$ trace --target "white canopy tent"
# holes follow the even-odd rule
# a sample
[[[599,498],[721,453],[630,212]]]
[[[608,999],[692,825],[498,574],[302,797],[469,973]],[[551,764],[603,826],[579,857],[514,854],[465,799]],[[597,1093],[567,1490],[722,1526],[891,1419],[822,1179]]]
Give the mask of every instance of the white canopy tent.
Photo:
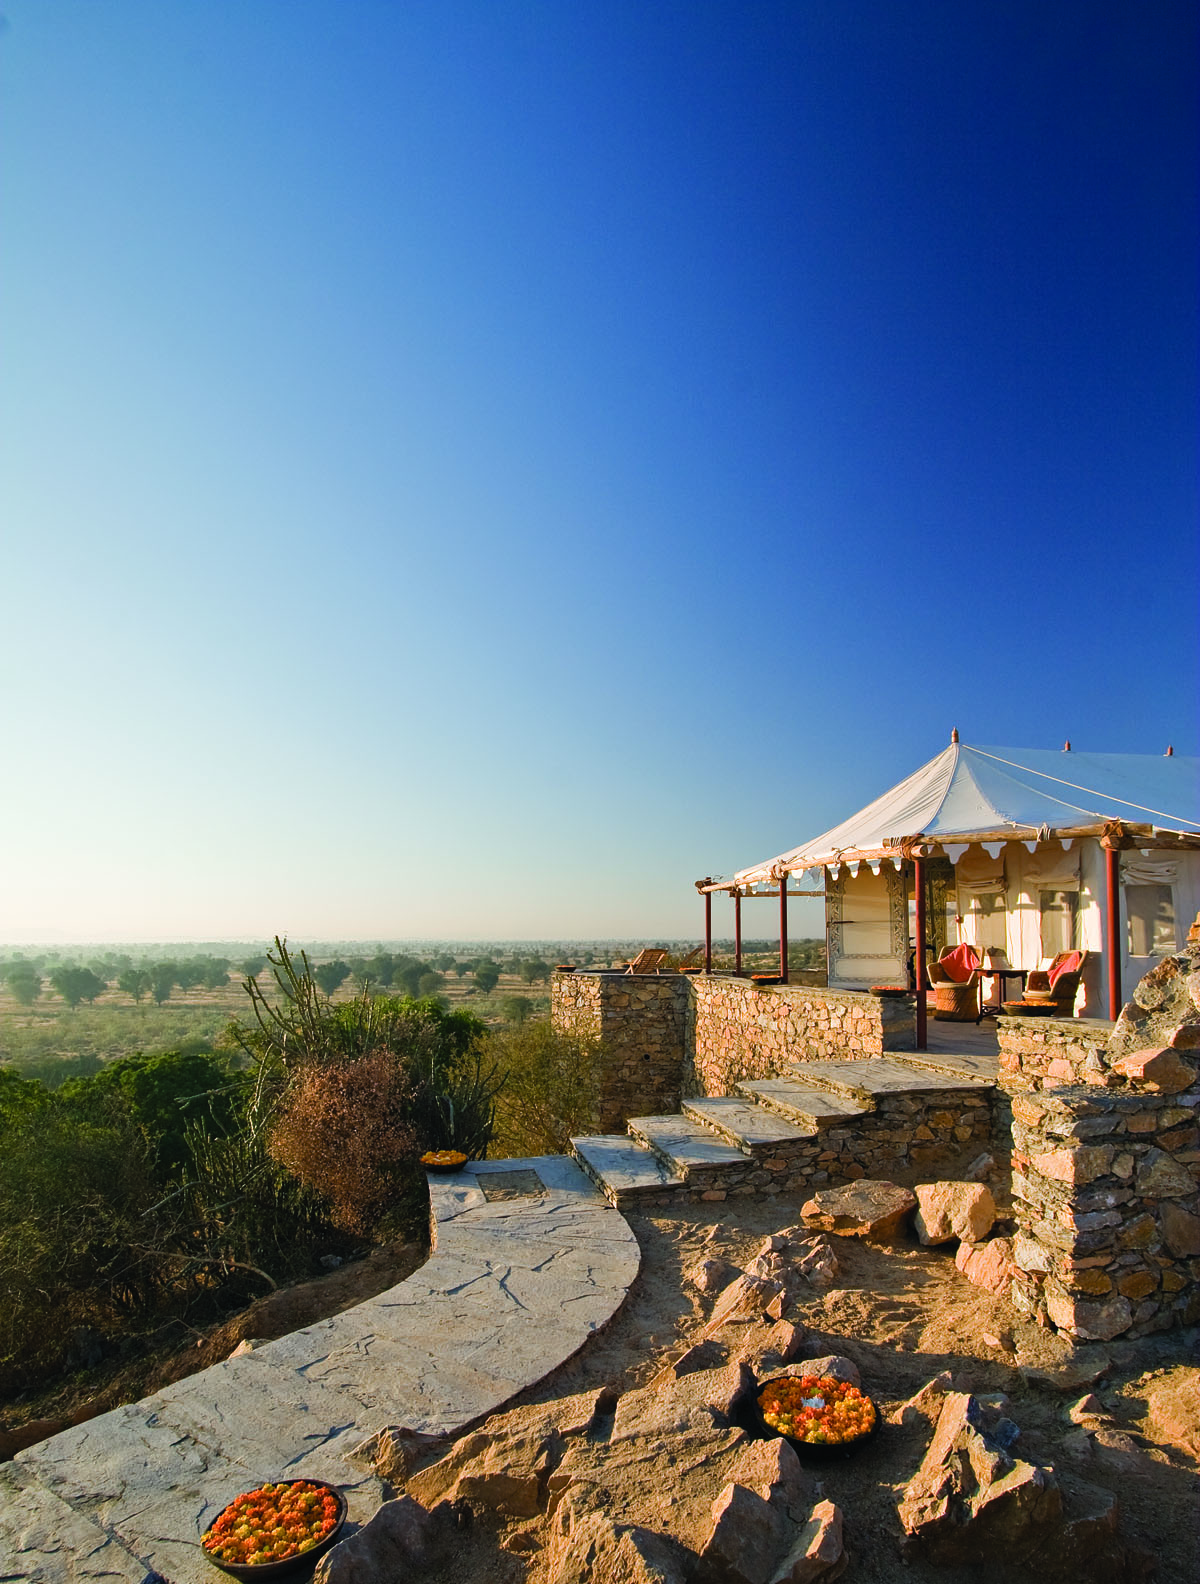
[[[995,894],[1005,889],[1023,900],[1010,908],[1010,940],[1024,929],[1018,953],[1029,957],[1041,926],[1029,898],[1071,887],[1087,892],[1088,916],[1077,943],[1103,952],[1108,965],[1110,1018],[1120,1006],[1123,947],[1119,940],[1119,887],[1168,877],[1177,890],[1172,905],[1180,912],[1200,904],[1200,759],[1173,755],[1106,754],[971,746],[959,742],[956,731],[948,748],[850,818],[775,857],[738,871],[732,878],[698,881],[701,892],[729,891],[736,899],[779,891],[782,977],[786,979],[786,902],[790,877],[814,870],[827,898],[827,925],[833,893],[858,879],[860,866],[869,866],[870,876],[898,876],[906,864],[915,879],[919,1032],[923,1033],[924,875],[927,859],[951,862],[960,910],[966,897]],[[906,942],[909,928],[901,922],[894,930],[889,953],[896,959],[896,928]],[[878,965],[885,953],[862,959]]]
[[[895,858],[913,844],[936,844],[944,849],[1012,840],[1039,841],[1101,835],[1110,822],[1121,821],[1131,835],[1147,835],[1153,845],[1200,833],[1200,759],[1171,755],[1104,754],[975,747],[954,741],[943,752],[847,820],[776,857],[738,872],[722,889],[778,882],[784,875],[835,864]]]

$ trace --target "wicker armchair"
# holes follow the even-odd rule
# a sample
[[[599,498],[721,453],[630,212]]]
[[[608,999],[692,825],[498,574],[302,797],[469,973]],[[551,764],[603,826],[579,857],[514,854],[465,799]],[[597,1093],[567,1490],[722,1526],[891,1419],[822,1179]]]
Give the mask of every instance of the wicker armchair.
[[[1060,953],[1050,963],[1048,968],[1033,970],[1029,973],[1025,993],[1025,999],[1052,1003],[1058,1016],[1073,1018],[1076,998],[1087,954],[1086,950]]]
[[[927,966],[928,979],[934,994],[933,1017],[938,1020],[971,1022],[978,1023],[983,1015],[981,982],[982,966],[978,953],[970,946],[961,946],[943,954],[938,961]],[[961,977],[965,970],[967,978]]]

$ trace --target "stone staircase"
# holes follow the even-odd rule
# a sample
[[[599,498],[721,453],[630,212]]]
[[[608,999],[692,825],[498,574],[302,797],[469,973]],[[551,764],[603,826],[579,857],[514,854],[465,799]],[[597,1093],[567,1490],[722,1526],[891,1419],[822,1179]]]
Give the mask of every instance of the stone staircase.
[[[720,1202],[732,1195],[769,1196],[817,1189],[831,1183],[933,1168],[988,1140],[992,1130],[991,1099],[996,1077],[995,1058],[977,1053],[921,1053],[912,1056],[794,1062],[778,1077],[741,1081],[731,1097],[684,1099],[680,1113],[630,1118],[627,1134],[577,1137],[570,1141],[580,1165],[619,1210],[703,1201]]]

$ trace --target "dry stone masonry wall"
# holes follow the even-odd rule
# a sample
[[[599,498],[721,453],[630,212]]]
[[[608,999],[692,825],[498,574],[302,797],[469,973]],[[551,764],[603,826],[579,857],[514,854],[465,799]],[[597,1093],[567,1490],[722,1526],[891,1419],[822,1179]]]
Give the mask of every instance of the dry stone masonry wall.
[[[1099,1020],[1055,1019],[1039,1017],[997,1017],[1000,1075],[1004,1087],[1010,1091],[1047,1090],[1072,1085],[1105,1085],[1108,1066],[1108,1041],[1113,1025]]]
[[[1081,1338],[1107,1340],[1125,1333],[1136,1336],[1200,1320],[1200,1087],[1178,1093],[1118,1092],[1076,1088],[1013,1097],[1013,1199],[1018,1232],[1013,1241],[1013,1301],[1022,1311]]]
[[[865,993],[799,985],[757,987],[745,979],[708,975],[694,977],[689,1008],[688,1068],[683,1076],[685,1093],[725,1096],[739,1079],[776,1075],[792,1061],[869,1056],[916,1048],[913,1004],[907,999],[890,1000]]]
[[[550,993],[554,1026],[602,1041],[601,1095],[596,1125],[601,1134],[622,1131],[630,1116],[677,1112],[681,1097],[688,979],[679,974],[555,973]]]

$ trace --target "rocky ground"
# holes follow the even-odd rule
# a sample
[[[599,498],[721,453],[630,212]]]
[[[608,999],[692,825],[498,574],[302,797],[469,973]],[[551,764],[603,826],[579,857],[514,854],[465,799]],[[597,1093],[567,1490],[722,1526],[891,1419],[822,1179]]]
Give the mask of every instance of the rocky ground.
[[[787,1560],[785,1541],[835,1549],[827,1508],[835,1507],[844,1524],[845,1577],[877,1584],[929,1581],[1154,1578],[1158,1584],[1191,1584],[1200,1574],[1196,1335],[1177,1332],[1132,1344],[1076,1345],[1023,1319],[1005,1300],[970,1284],[954,1266],[954,1244],[923,1248],[907,1226],[891,1246],[828,1234],[837,1267],[791,1283],[784,1315],[798,1358],[836,1354],[854,1366],[886,1419],[878,1436],[853,1456],[804,1464],[799,1488],[784,1490],[793,1473],[759,1469],[762,1453],[720,1422],[737,1384],[738,1355],[763,1374],[780,1366],[781,1327],[762,1315],[713,1329],[714,1308],[740,1267],[766,1271],[781,1256],[759,1256],[765,1238],[798,1220],[798,1204],[728,1204],[631,1219],[644,1251],[643,1271],[623,1311],[585,1350],[456,1447],[389,1442],[394,1484],[427,1509],[456,1498],[454,1535],[409,1576],[443,1584],[469,1576],[483,1584],[565,1584],[576,1579],[668,1580],[711,1546],[695,1577],[770,1579]],[[1057,1488],[1043,1534],[1014,1497],[1002,1524],[983,1522],[972,1560],[933,1561],[963,1550],[956,1531],[947,1543],[928,1522],[940,1471],[921,1468],[941,1414],[948,1455],[941,1472],[990,1460],[993,1482],[1012,1469],[1054,1470],[1048,1482],[1035,1473],[1026,1494],[1046,1505],[1043,1483]],[[722,1555],[713,1515],[732,1481],[748,1491],[725,1519],[726,1531],[751,1534],[772,1481],[789,1519],[766,1573]],[[835,1578],[841,1560],[798,1557],[791,1579]],[[906,1517],[928,1536],[923,1547],[907,1543],[899,1512],[907,1493]],[[937,1376],[941,1384],[916,1409],[903,1406]],[[963,1500],[979,1502],[984,1482],[976,1467]],[[1023,1564],[1017,1554],[1048,1537],[1055,1543]],[[382,1575],[329,1571],[330,1583]],[[664,1534],[682,1541],[684,1550],[657,1551]],[[998,1448],[1019,1429],[1006,1463]],[[672,1361],[700,1341],[704,1345],[671,1370]],[[622,1551],[604,1549],[629,1527]],[[1091,1522],[1070,1530],[1070,1521],[1090,1511]],[[1120,1503],[1115,1541],[1111,1497]]]
[[[455,1528],[408,1577],[434,1584],[565,1584],[572,1578],[668,1580],[678,1554],[616,1555],[579,1556],[610,1521],[701,1551],[714,1525],[713,1508],[732,1481],[749,1492],[726,1518],[726,1532],[752,1533],[764,1490],[788,1513],[785,1539],[843,1552],[846,1578],[877,1584],[1026,1580],[1050,1574],[1019,1562],[1003,1537],[985,1547],[982,1561],[938,1563],[906,1542],[899,1511],[945,1411],[942,1433],[962,1467],[990,1455],[970,1425],[950,1423],[969,1392],[984,1436],[1006,1419],[1021,1432],[1009,1451],[1018,1464],[1052,1468],[1070,1514],[1105,1492],[1118,1498],[1120,1547],[1058,1576],[1094,1580],[1152,1577],[1156,1584],[1192,1584],[1200,1574],[1200,1392],[1196,1333],[1175,1332],[1134,1343],[1076,1345],[1023,1319],[1007,1301],[966,1281],[954,1264],[955,1243],[921,1247],[908,1220],[890,1245],[826,1232],[833,1258],[800,1258],[810,1274],[789,1280],[779,1323],[759,1315],[713,1328],[715,1306],[746,1266],[777,1275],[805,1249],[762,1257],[763,1240],[800,1221],[799,1203],[734,1201],[629,1218],[643,1250],[643,1268],[627,1303],[604,1333],[482,1428],[490,1443],[395,1444],[393,1486],[431,1507],[450,1497]],[[718,1423],[737,1391],[739,1354],[759,1373],[782,1366],[785,1344],[796,1352],[793,1368],[818,1355],[838,1355],[855,1368],[886,1420],[877,1437],[854,1455],[792,1469],[766,1466],[740,1430]],[[226,1325],[100,1386],[104,1408],[215,1362],[246,1338],[278,1336],[389,1287],[421,1262],[423,1250],[403,1244],[255,1304]],[[507,1509],[470,1482],[472,1457],[520,1472],[522,1455],[547,1438],[554,1451]],[[9,1419],[10,1432],[34,1410],[73,1416],[97,1408],[97,1383],[81,1376],[73,1386]],[[798,1560],[793,1578],[834,1578],[842,1561],[815,1556]],[[929,1506],[930,1470],[909,1492],[909,1519]],[[573,1467],[580,1485],[602,1491],[599,1516],[569,1490]],[[706,1563],[711,1579],[737,1577],[715,1551]],[[940,1376],[923,1409],[903,1406]],[[613,1464],[610,1448],[623,1442],[631,1455]],[[840,1542],[828,1513],[833,1507],[844,1524]],[[552,1493],[548,1465],[564,1469]]]

